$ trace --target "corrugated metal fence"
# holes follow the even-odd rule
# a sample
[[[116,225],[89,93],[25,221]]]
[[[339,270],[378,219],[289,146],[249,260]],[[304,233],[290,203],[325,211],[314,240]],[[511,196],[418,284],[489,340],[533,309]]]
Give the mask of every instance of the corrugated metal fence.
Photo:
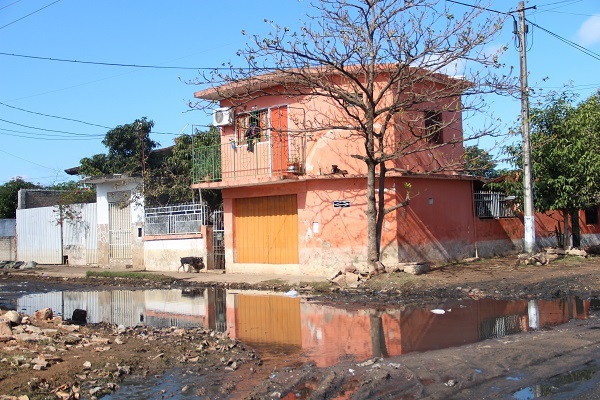
[[[61,244],[61,226],[57,222],[57,207],[44,207],[28,209],[17,209],[16,233],[17,237],[17,259],[23,261],[34,261],[40,264],[63,264],[63,246],[78,247],[85,252],[87,263],[92,264],[97,263],[97,222],[96,203],[71,205],[82,218],[74,222],[64,222],[62,232],[62,248]]]

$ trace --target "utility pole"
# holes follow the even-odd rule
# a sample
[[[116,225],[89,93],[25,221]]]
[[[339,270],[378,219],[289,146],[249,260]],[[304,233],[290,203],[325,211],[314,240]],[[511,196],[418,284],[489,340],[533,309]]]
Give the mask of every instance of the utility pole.
[[[535,225],[533,199],[532,180],[532,169],[529,130],[529,110],[527,73],[526,50],[526,43],[525,38],[527,31],[527,26],[525,22],[525,9],[524,2],[520,0],[518,9],[519,17],[519,28],[515,27],[515,32],[518,36],[520,53],[520,70],[521,92],[522,143],[524,204],[524,251],[528,254],[533,254],[535,247]]]

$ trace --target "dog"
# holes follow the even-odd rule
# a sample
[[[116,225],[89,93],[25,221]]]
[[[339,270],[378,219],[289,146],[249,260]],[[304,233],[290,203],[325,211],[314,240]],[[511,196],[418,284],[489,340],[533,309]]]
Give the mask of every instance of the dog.
[[[183,257],[179,259],[181,263],[177,271],[179,272],[179,270],[183,268],[184,272],[186,272],[186,270],[185,266],[188,265],[187,272],[192,272],[192,270],[197,273],[201,270],[205,268],[205,265],[202,257]]]

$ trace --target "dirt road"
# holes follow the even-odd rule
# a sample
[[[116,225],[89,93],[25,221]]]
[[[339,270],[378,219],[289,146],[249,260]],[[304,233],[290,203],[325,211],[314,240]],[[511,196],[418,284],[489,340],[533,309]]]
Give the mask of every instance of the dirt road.
[[[312,363],[300,363],[292,356],[283,355],[277,360],[261,360],[261,353],[211,331],[179,329],[122,328],[103,325],[83,326],[72,332],[58,320],[32,321],[27,325],[39,328],[47,340],[2,339],[0,346],[0,394],[12,396],[26,395],[30,398],[92,398],[113,392],[124,382],[143,376],[160,381],[160,373],[178,368],[195,377],[195,384],[174,389],[169,397],[218,398],[246,398],[327,399],[331,398],[458,399],[526,399],[552,395],[556,398],[599,398],[600,323],[597,310],[592,310],[587,319],[572,321],[565,325],[488,340],[460,347],[365,360],[346,359],[331,367],[320,368]],[[600,259],[571,257],[558,260],[546,266],[523,266],[513,257],[437,267],[425,275],[414,276],[402,273],[382,274],[365,281],[356,289],[338,287],[320,282],[286,282],[277,277],[265,277],[252,285],[245,282],[219,281],[217,277],[207,284],[231,287],[288,290],[295,287],[303,295],[319,301],[368,304],[409,304],[444,299],[547,299],[573,295],[586,299],[595,298],[600,291]],[[200,285],[189,278],[164,282],[70,277],[66,280],[49,274],[44,269],[23,274],[9,272],[0,276],[3,297],[10,296],[10,288],[27,281],[26,291],[35,291],[51,284],[63,289],[89,287],[166,287]],[[49,360],[46,368],[32,369],[35,357]],[[92,366],[83,366],[89,360]]]

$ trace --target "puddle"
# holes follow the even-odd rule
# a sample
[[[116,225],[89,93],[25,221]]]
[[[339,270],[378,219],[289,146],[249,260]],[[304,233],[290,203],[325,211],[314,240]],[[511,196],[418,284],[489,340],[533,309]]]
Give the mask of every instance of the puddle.
[[[432,304],[425,308],[409,307],[371,308],[319,303],[280,294],[263,295],[222,289],[207,288],[184,291],[180,289],[156,290],[67,291],[24,295],[16,300],[16,310],[29,314],[44,307],[51,307],[56,314],[69,319],[75,309],[86,309],[89,323],[107,322],[127,326],[143,325],[161,327],[204,327],[223,332],[256,348],[264,359],[277,359],[288,358],[295,361],[313,361],[318,367],[328,367],[349,356],[359,361],[374,357],[386,357],[463,345],[490,338],[494,338],[565,323],[574,318],[587,318],[591,302],[572,297],[550,301],[542,300],[518,300],[510,301],[489,299],[456,301]]]
[[[568,399],[577,398],[580,393],[583,393],[591,387],[596,387],[600,382],[600,374],[596,374],[600,369],[600,365],[597,361],[588,364],[583,368],[564,374],[558,375],[541,383],[527,387],[513,393],[512,398],[518,400],[528,400],[552,396],[553,399]]]

